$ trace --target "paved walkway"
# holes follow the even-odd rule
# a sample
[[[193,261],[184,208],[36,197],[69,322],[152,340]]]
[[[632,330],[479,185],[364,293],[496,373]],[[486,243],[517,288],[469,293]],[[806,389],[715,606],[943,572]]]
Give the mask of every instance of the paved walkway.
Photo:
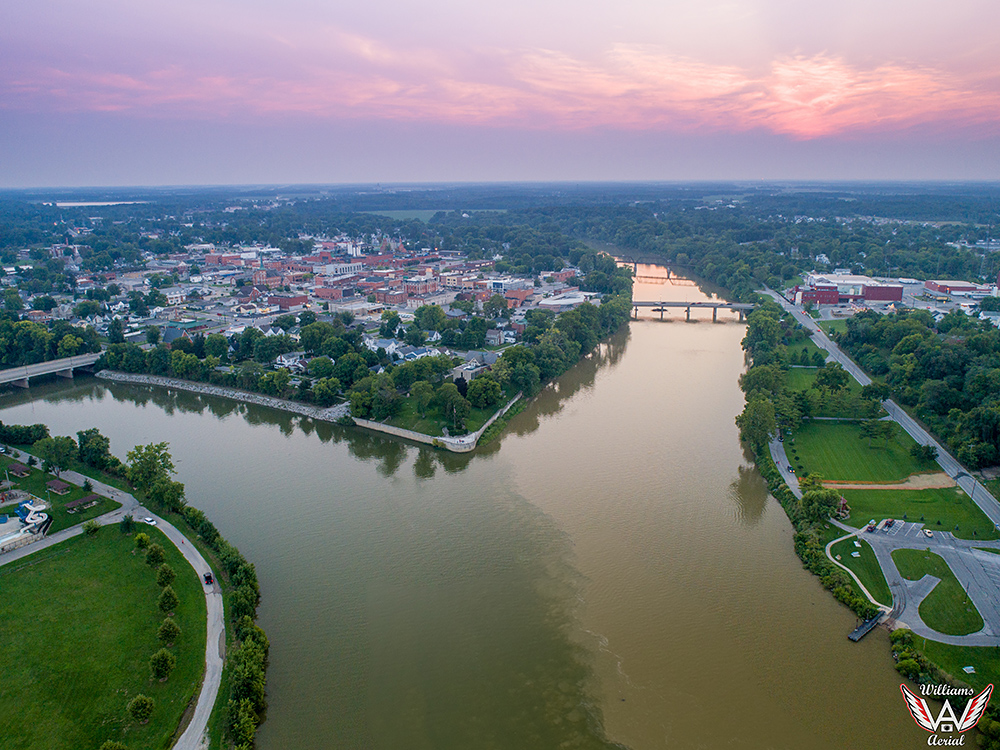
[[[193,716],[181,736],[173,746],[174,750],[198,750],[208,744],[202,741],[219,691],[225,654],[225,625],[222,595],[217,582],[211,586],[204,586],[207,611],[207,633],[204,677]],[[103,525],[118,523],[127,513],[137,518],[151,517],[156,520],[156,525],[178,549],[200,578],[212,569],[200,553],[177,528],[141,505],[131,494],[73,471],[62,471],[61,476],[64,480],[80,485],[89,478],[93,491],[122,503],[122,507],[99,516],[96,520]],[[42,540],[0,555],[0,567],[83,533],[82,523],[47,536]],[[26,462],[30,456],[22,451],[13,451],[14,458]]]
[[[975,547],[1000,549],[1000,541],[959,540],[948,532],[936,531],[931,539],[922,534],[922,524],[898,521],[891,532],[864,533],[832,518],[831,523],[869,543],[874,551],[893,596],[892,618],[901,626],[909,627],[917,635],[952,645],[1000,647],[1000,555],[979,551]],[[929,549],[944,559],[983,618],[985,627],[977,633],[963,636],[946,635],[930,628],[920,617],[919,606],[940,580],[928,575],[916,582],[902,578],[891,556],[895,549]],[[937,447],[939,465],[972,499],[1000,530],[1000,503],[973,477],[922,427],[891,399],[881,403],[890,417],[920,444]],[[812,341],[828,354],[828,360],[836,361],[862,386],[870,384],[871,380],[852,359],[835,344],[811,317],[776,292],[766,289],[766,293],[772,297],[804,327],[813,333]],[[770,442],[769,448],[782,476],[795,496],[801,498],[797,477],[790,471],[783,443],[775,439]]]

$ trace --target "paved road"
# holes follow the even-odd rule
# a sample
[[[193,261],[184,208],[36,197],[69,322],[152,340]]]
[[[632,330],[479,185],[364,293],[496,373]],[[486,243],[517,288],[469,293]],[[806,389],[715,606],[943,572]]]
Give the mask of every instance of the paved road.
[[[211,586],[204,586],[207,611],[207,631],[204,678],[193,716],[173,748],[177,750],[198,750],[208,744],[202,741],[219,691],[225,654],[225,628],[223,600],[219,587],[216,583]],[[144,507],[130,494],[99,481],[90,479],[94,492],[121,502],[123,507],[97,517],[97,521],[103,525],[118,523],[126,513],[138,518],[153,517],[157,526],[177,548],[200,578],[212,570],[201,554],[176,527]],[[0,556],[0,567],[83,533],[82,523],[48,536],[44,539]],[[88,478],[76,472],[64,471],[60,476],[67,481],[80,485]],[[22,461],[28,461],[28,454],[16,451],[13,455]]]
[[[978,481],[939,443],[921,426],[891,399],[881,402],[891,419],[896,422],[920,445],[933,445],[938,451],[938,462],[944,472],[956,481],[959,485],[983,511],[996,527],[1000,529],[1000,502]],[[764,291],[771,296],[800,323],[808,330],[814,332],[813,341],[863,386],[872,382],[859,366],[831,340],[812,318],[779,294],[769,289]]]

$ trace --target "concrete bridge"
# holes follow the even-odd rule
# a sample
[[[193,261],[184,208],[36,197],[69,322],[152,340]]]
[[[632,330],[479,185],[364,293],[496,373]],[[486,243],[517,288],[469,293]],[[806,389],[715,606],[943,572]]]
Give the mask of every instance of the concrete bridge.
[[[633,301],[634,318],[638,318],[638,308],[643,307],[651,308],[655,312],[660,312],[660,318],[663,319],[663,313],[670,308],[686,308],[686,320],[690,321],[692,308],[702,308],[713,309],[713,322],[717,321],[717,313],[720,308],[738,311],[740,322],[744,320],[746,314],[753,310],[755,305],[751,303],[738,303],[711,301],[691,302],[672,301],[644,302]]]
[[[74,370],[92,366],[100,356],[99,352],[81,355],[24,366],[18,366],[0,371],[0,384],[6,384],[10,383],[19,387],[28,388],[30,378],[43,375],[54,374],[67,378],[72,379]]]

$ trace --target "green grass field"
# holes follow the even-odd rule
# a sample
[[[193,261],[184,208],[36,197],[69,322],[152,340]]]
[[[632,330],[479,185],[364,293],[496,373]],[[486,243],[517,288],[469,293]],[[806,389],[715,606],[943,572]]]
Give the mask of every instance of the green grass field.
[[[813,342],[811,338],[806,338],[808,339],[787,345],[787,351],[791,362],[797,364],[801,353],[804,349],[809,357],[813,356],[815,352],[819,352],[824,358],[828,355]]]
[[[814,472],[821,474],[825,480],[836,481],[889,482],[901,481],[913,474],[925,469],[910,456],[909,451],[914,442],[898,425],[893,424],[894,437],[885,448],[883,441],[874,441],[869,448],[867,439],[861,437],[859,422],[808,421],[794,433],[794,441],[786,441],[785,447],[798,476]]]
[[[29,476],[22,479],[10,476],[16,488],[24,490],[44,500],[47,499],[51,501],[52,506],[49,512],[53,520],[49,533],[53,533],[106,513],[120,507],[120,503],[108,498],[102,498],[94,507],[73,513],[65,508],[66,504],[92,493],[75,486],[68,494],[60,495],[46,492],[46,482],[56,478],[53,474],[46,474],[37,468],[33,468]],[[5,478],[2,472],[14,461],[6,456],[0,456],[0,476]],[[2,512],[12,514],[16,506],[7,506]]]
[[[837,320],[831,320],[823,321],[818,324],[823,331],[829,335],[829,334],[833,332],[842,333],[847,331],[847,320],[839,319]]]
[[[842,541],[832,546],[831,553],[835,556],[840,555],[840,562],[854,572],[872,595],[881,603],[890,606],[892,605],[892,597],[880,566],[871,547],[860,539],[861,548],[855,546],[855,538],[850,538]],[[855,558],[850,555],[855,552],[861,552],[861,557]]]
[[[988,518],[971,500],[965,493],[956,487],[924,490],[841,490],[851,509],[851,514],[846,523],[859,528],[873,518],[879,520],[886,518],[904,519],[913,522],[919,522],[922,518],[926,527],[932,530],[950,531],[957,537],[965,539],[994,539],[999,538],[993,525]]]
[[[964,682],[977,690],[983,690],[988,684],[995,683],[1000,670],[1000,650],[993,648],[955,646],[914,637],[915,644],[933,662],[950,675],[954,680]],[[962,669],[967,666],[975,667],[975,673],[967,674]]]
[[[81,535],[0,568],[0,663],[4,664],[0,696],[0,745],[21,750],[60,748],[97,748],[107,739],[121,740],[129,748],[155,749],[168,747],[188,704],[198,691],[204,667],[206,608],[201,582],[179,552],[156,528],[140,527],[166,551],[166,560],[178,574],[173,586],[180,600],[174,618],[183,630],[172,649],[178,664],[165,684],[151,679],[148,660],[161,646],[155,635],[163,616],[155,605],[160,592],[154,572],[139,555],[133,555],[134,536],[123,536],[115,526],[103,528],[95,538]],[[151,720],[143,727],[127,717],[127,702],[141,692],[157,701]]]
[[[813,390],[815,408],[810,416],[858,419],[867,417],[865,405],[860,398],[861,386],[851,378],[846,387],[829,395],[819,390]],[[785,386],[790,391],[810,391],[820,368],[792,367],[785,374]]]
[[[941,633],[952,635],[964,635],[977,632],[983,627],[983,619],[942,557],[924,550],[900,549],[893,552],[892,557],[901,575],[910,580],[918,580],[927,574],[939,578],[940,582],[920,604],[919,613],[925,624]]]

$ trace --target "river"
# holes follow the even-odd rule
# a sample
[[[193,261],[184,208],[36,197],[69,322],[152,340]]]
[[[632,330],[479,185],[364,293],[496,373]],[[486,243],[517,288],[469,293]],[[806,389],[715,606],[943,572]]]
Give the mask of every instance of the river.
[[[324,748],[396,750],[606,748],[823,748],[924,746],[925,738],[906,713],[881,629],[856,645],[846,639],[856,620],[803,569],[793,552],[791,526],[741,449],[733,419],[744,403],[737,382],[745,367],[740,342],[745,329],[733,315],[696,310],[687,324],[682,310],[633,322],[546,390],[511,423],[503,439],[466,456],[450,454],[217,398],[84,379],[2,394],[2,421],[49,424],[56,436],[97,425],[121,458],[134,444],[168,440],[188,496],[256,566],[264,595],[259,618],[271,641],[268,717],[258,737],[261,750]],[[662,268],[641,265],[635,299],[704,300],[705,291],[684,279],[665,280]]]

